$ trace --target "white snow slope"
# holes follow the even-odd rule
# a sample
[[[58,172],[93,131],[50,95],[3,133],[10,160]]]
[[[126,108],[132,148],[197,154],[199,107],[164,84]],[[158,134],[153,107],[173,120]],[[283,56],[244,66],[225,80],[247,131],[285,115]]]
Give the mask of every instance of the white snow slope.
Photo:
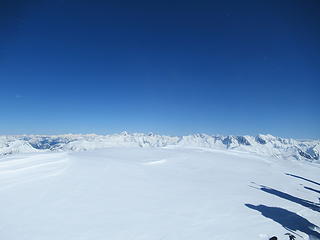
[[[305,157],[298,152],[298,157],[293,157],[295,147],[307,152],[309,148],[317,150],[317,141],[280,140],[271,136],[261,136],[267,143],[257,143],[257,138],[246,137],[251,145],[240,145],[238,141],[241,137],[224,137],[230,139],[228,147],[208,135],[198,135],[180,138],[138,134],[122,134],[107,136],[88,135],[44,136],[11,136],[2,137],[0,148],[4,155],[0,159],[0,239],[11,240],[145,240],[210,240],[214,239],[227,240],[267,239],[275,234],[280,240],[289,238],[283,234],[291,232],[299,239],[320,240],[320,204],[320,165],[318,159]],[[287,152],[282,150],[287,145]]]

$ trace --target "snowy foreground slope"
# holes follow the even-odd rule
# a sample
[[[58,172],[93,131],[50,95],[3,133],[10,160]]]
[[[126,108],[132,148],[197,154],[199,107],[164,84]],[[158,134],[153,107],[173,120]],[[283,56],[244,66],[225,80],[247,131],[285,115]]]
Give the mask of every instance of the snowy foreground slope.
[[[31,136],[5,137],[6,141],[12,141],[19,151],[0,156],[0,239],[11,240],[103,240],[107,239],[118,240],[207,240],[211,239],[228,240],[267,239],[275,234],[280,239],[289,239],[284,234],[288,232],[294,233],[298,239],[320,239],[320,207],[319,203],[320,191],[320,165],[316,159],[298,158],[275,154],[269,152],[244,150],[225,146],[215,147],[201,146],[204,142],[192,145],[197,139],[201,139],[205,136],[190,137],[178,143],[174,138],[168,137],[160,141],[158,137],[150,136],[154,147],[143,147],[138,144],[123,140],[124,136],[130,139],[131,135],[119,134],[107,143],[106,136],[71,136],[49,137]],[[310,145],[303,149],[301,144],[311,144],[288,140],[305,151]]]

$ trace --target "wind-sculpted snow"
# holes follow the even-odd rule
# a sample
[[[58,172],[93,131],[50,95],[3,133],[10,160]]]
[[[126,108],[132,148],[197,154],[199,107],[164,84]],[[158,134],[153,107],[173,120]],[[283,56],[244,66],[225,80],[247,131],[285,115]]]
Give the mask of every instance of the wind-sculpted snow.
[[[143,147],[172,147],[176,146],[193,148],[226,149],[233,151],[238,151],[249,152],[264,156],[270,156],[280,158],[292,158],[300,160],[305,160],[315,162],[319,162],[320,140],[298,140],[281,138],[270,135],[259,135],[255,137],[251,136],[214,136],[203,134],[198,134],[179,137],[175,136],[165,136],[161,135],[136,133],[130,134],[124,132],[119,134],[105,135],[97,135],[93,134],[79,135],[74,134],[62,135],[30,135],[8,136],[0,136],[0,155],[7,155],[17,153],[22,153],[44,151],[82,151],[113,147],[132,147],[136,146]]]

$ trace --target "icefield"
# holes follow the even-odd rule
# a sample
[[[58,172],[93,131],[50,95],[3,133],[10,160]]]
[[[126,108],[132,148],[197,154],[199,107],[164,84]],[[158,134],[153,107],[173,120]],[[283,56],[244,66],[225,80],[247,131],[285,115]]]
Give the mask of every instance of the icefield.
[[[302,141],[274,137],[270,135],[246,136],[212,136],[201,134],[182,137],[173,137],[150,134],[134,134],[123,133],[111,135],[5,136],[0,137],[0,239],[11,240],[100,240],[104,239],[121,240],[199,240],[268,239],[273,236],[283,239],[288,239],[287,233],[294,234],[297,239],[320,240],[320,184],[319,141],[314,140]]]

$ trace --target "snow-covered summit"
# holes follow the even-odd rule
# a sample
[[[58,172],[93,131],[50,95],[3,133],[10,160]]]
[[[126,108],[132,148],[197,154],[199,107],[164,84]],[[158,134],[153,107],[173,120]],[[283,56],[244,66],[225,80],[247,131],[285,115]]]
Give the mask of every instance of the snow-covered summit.
[[[119,134],[106,135],[86,134],[46,135],[28,135],[6,136],[0,136],[0,156],[17,153],[21,153],[43,151],[80,151],[91,150],[101,148],[124,146],[135,147],[169,147],[173,146],[186,147],[197,147],[213,149],[223,149],[228,150],[250,152],[264,156],[271,156],[281,158],[290,158],[306,160],[315,162],[319,162],[320,140],[299,140],[282,138],[269,135],[264,135],[260,134],[256,136],[235,136],[231,135],[227,136],[199,134],[184,136],[171,136],[159,135],[151,133],[147,134],[141,133],[131,133],[123,132]]]

